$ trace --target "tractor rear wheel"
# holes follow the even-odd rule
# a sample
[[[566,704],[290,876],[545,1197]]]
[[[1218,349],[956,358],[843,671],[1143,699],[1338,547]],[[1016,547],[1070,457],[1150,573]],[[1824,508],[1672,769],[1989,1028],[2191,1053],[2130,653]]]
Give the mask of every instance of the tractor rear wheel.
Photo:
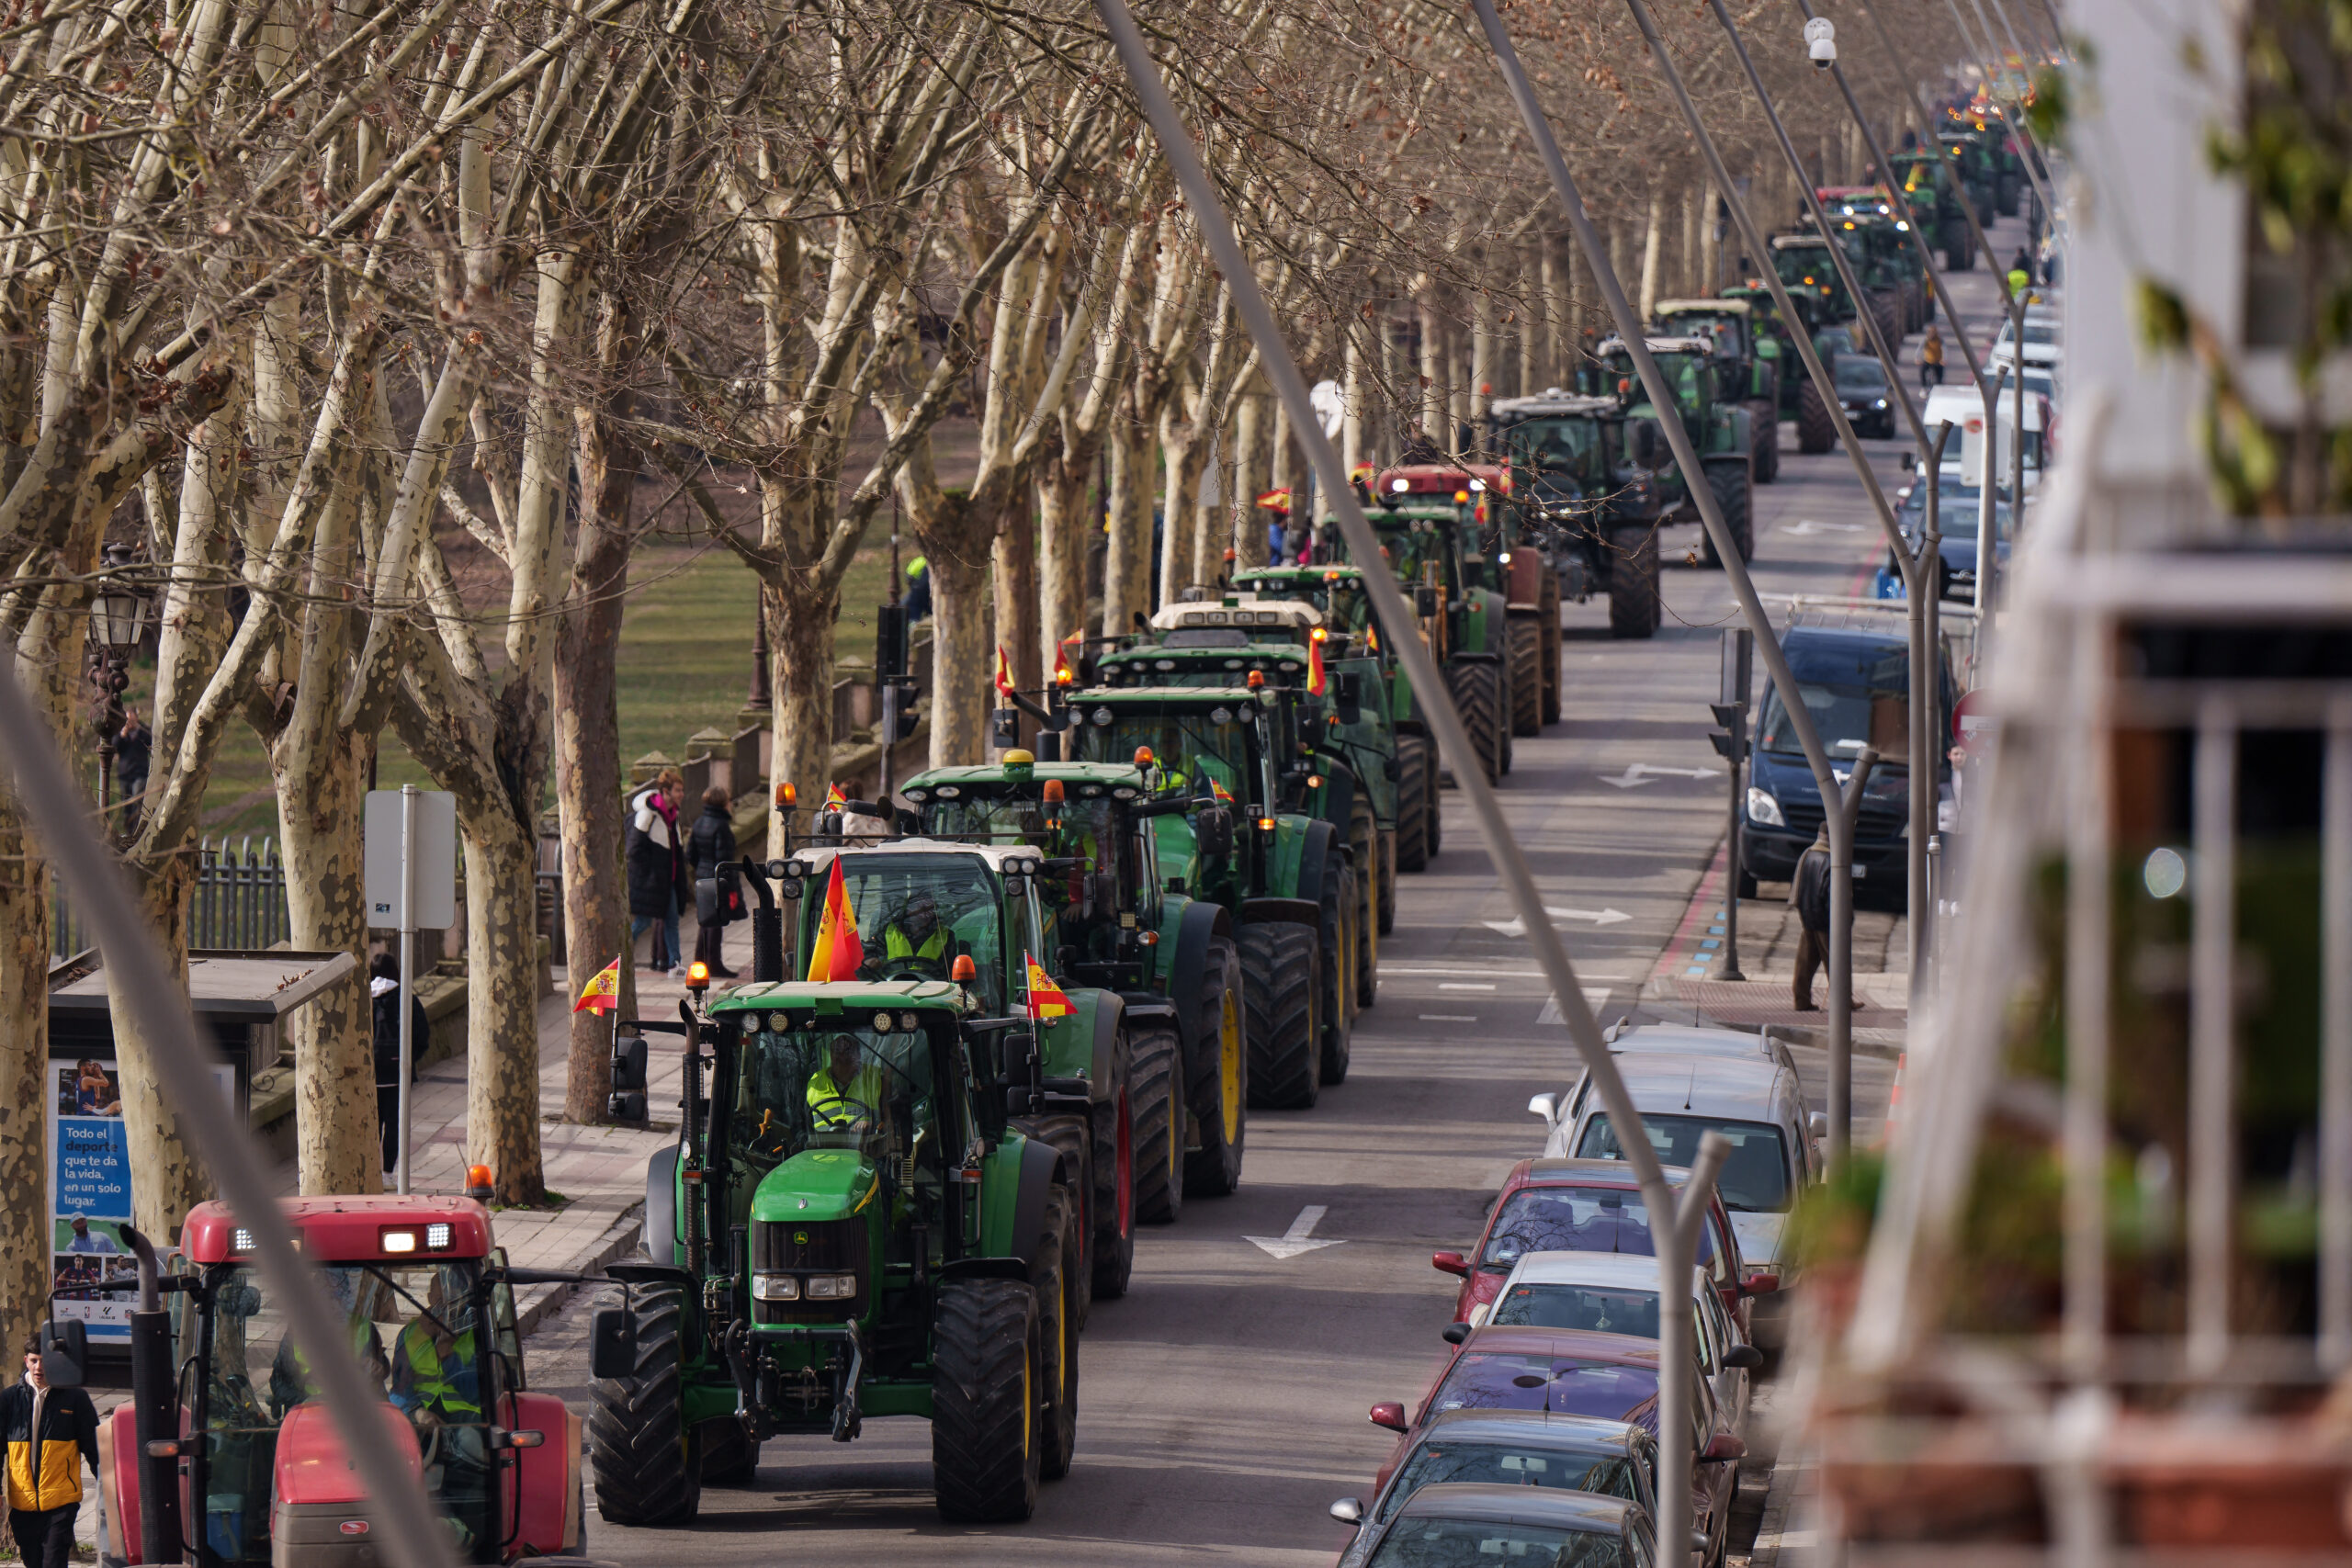
[[[1356,893],[1357,959],[1354,967],[1354,1008],[1359,1011],[1373,1005],[1376,989],[1377,932],[1384,928],[1384,912],[1380,905],[1380,874],[1385,849],[1369,798],[1360,789],[1351,805],[1350,833]]]
[[[1542,682],[1542,722],[1546,726],[1559,721],[1562,716],[1562,639],[1560,619],[1561,600],[1557,572],[1547,569],[1544,574],[1544,588],[1539,599],[1540,610]]]
[[[1648,638],[1658,629],[1661,615],[1660,568],[1657,529],[1654,526],[1616,530],[1611,536],[1610,545],[1617,558],[1611,565],[1610,593],[1610,626],[1611,637],[1621,639]]]
[[[1711,463],[1706,466],[1706,478],[1742,561],[1751,560],[1754,551],[1752,519],[1752,482],[1745,464]],[[1709,566],[1721,566],[1722,558],[1711,536],[1706,536],[1704,558]]]
[[[1134,1176],[1133,1199],[1135,1220],[1144,1224],[1167,1224],[1179,1217],[1184,1194],[1184,1101],[1182,1090],[1182,1041],[1175,1029],[1163,1026],[1140,1030],[1132,1042],[1129,1081]]]
[[[699,1429],[702,1478],[706,1486],[740,1487],[752,1485],[755,1477],[761,1445],[749,1438],[738,1418],[729,1416],[702,1423]]]
[[[1132,1043],[1123,1030],[1114,1042],[1116,1087],[1108,1102],[1094,1106],[1092,1116],[1091,1292],[1091,1298],[1114,1299],[1126,1293],[1135,1255],[1136,1138]]]
[[[1243,965],[1235,943],[1219,936],[1208,942],[1202,969],[1196,1015],[1200,1025],[1184,1060],[1184,1190],[1187,1197],[1227,1196],[1238,1187],[1243,1159],[1251,1061]]]
[[[1478,756],[1488,784],[1492,784],[1500,773],[1499,760],[1498,701],[1498,668],[1490,663],[1464,661],[1448,664],[1445,672],[1448,687],[1475,753]]]
[[[1312,1109],[1319,1092],[1323,983],[1315,928],[1285,921],[1265,921],[1242,927],[1238,946],[1247,1022],[1249,1104],[1281,1109]]]
[[[1425,871],[1433,850],[1429,828],[1434,814],[1435,791],[1430,750],[1425,738],[1415,733],[1397,736],[1397,802],[1396,863],[1399,870],[1415,874]]]
[[[1338,863],[1336,856],[1326,866],[1317,897],[1320,912],[1320,989],[1319,1082],[1326,1085],[1343,1081],[1348,1068],[1351,1021],[1355,1008],[1355,973],[1358,950],[1356,889],[1352,870]]]
[[[1752,419],[1757,436],[1754,446],[1753,471],[1756,483],[1771,483],[1777,479],[1780,465],[1780,423],[1776,406],[1769,399],[1751,401]]]
[[[632,1526],[682,1525],[693,1521],[698,1509],[702,1481],[701,1429],[686,1427],[683,1419],[684,1294],[675,1286],[658,1285],[640,1288],[635,1294],[636,1364],[632,1377],[594,1382],[588,1428],[599,1510],[608,1522]]]
[[[1038,1399],[1042,1479],[1057,1480],[1068,1475],[1075,1452],[1079,1392],[1079,1346],[1081,1317],[1080,1303],[1081,1257],[1073,1190],[1058,1183],[1049,1190],[1030,1278],[1038,1305],[1040,1347]]]
[[[1817,389],[1809,378],[1798,387],[1796,418],[1799,451],[1809,456],[1828,452],[1836,442],[1836,431],[1829,412]]]
[[[1513,735],[1532,737],[1541,734],[1543,724],[1542,628],[1538,621],[1530,615],[1514,615],[1507,622],[1511,678],[1511,728]]]
[[[934,1316],[933,1435],[935,1503],[943,1516],[956,1521],[1000,1523],[1025,1521],[1034,1511],[1041,1475],[1042,1435],[1034,1389],[1040,1377],[1040,1317],[1035,1289],[1023,1281],[996,1279],[952,1279],[940,1285]]]

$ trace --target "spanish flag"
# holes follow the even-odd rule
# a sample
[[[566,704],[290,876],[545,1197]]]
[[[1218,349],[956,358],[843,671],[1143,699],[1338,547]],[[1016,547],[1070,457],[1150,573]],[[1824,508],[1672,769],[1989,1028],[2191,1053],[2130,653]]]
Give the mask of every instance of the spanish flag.
[[[1287,488],[1279,488],[1261,492],[1255,498],[1255,505],[1259,508],[1276,512],[1287,516],[1291,504],[1291,491]]]
[[[1003,645],[999,645],[996,653],[996,662],[993,684],[1000,694],[1009,698],[1013,691],[1013,680],[1007,652]]]
[[[1323,627],[1314,628],[1310,637],[1306,688],[1311,694],[1319,696],[1324,694],[1328,682],[1323,649],[1327,633]]]
[[[1026,1014],[1032,1021],[1049,1020],[1071,1015],[1074,1010],[1068,997],[1047,976],[1033,956],[1024,951],[1027,998]]]
[[[610,964],[589,978],[583,987],[572,1010],[575,1014],[583,1010],[601,1015],[614,1010],[618,1007],[620,984],[619,970],[620,960],[616,957]]]
[[[820,810],[835,810],[846,805],[846,800],[838,784],[830,784],[826,798]]]
[[[1214,775],[1209,775],[1208,780],[1214,799],[1222,804],[1232,804],[1235,798],[1227,787],[1220,783]]]
[[[854,912],[849,907],[841,860],[837,857],[832,862],[823,913],[811,949],[811,960],[806,978],[810,982],[832,982],[854,979],[865,959]]]

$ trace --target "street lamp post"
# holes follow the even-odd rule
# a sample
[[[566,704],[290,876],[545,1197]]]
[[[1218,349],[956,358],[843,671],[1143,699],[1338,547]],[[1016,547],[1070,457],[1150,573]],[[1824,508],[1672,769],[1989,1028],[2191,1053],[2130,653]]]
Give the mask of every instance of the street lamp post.
[[[111,544],[104,547],[101,568],[107,578],[91,601],[91,679],[102,694],[97,720],[99,773],[98,799],[103,818],[111,808],[112,776],[118,739],[128,717],[121,698],[129,684],[128,663],[130,652],[144,633],[146,598],[119,575],[132,564],[133,553],[130,545]]]

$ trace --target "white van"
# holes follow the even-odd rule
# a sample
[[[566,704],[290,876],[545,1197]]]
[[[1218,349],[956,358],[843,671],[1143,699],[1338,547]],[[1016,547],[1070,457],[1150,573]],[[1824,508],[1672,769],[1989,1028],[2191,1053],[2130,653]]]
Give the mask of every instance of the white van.
[[[1931,441],[1938,424],[1949,421],[1955,428],[1953,442],[1945,446],[1945,467],[1949,472],[1956,457],[1962,484],[1977,485],[1984,434],[1982,400],[1975,389],[1964,384],[1932,388],[1921,413]],[[2051,423],[2048,399],[2029,388],[2025,399],[2024,484],[2029,495],[2036,489],[2045,464],[2045,435]],[[2011,458],[2016,400],[2015,382],[2004,381],[1996,410],[1999,438],[1996,460],[1998,480],[2005,489]]]

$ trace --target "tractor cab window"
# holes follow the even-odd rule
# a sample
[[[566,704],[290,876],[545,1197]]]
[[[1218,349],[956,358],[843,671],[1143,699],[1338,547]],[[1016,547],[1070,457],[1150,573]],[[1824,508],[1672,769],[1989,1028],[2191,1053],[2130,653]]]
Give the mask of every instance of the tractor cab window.
[[[948,980],[956,957],[970,955],[978,972],[971,987],[986,1011],[1001,1010],[1005,963],[1005,917],[995,876],[978,858],[967,855],[891,853],[872,856],[846,855],[842,859],[845,893],[855,919],[864,958],[857,977],[866,980]],[[805,899],[810,911],[804,919],[821,919],[825,899]]]
[[[1087,722],[1077,730],[1080,760],[1126,762],[1141,746],[1150,748],[1161,770],[1162,786],[1187,795],[1205,793],[1229,802],[1253,802],[1256,795],[1255,750],[1248,705],[1236,699],[1186,711],[1148,712],[1099,707],[1086,714]]]
[[[1512,463],[1543,475],[1565,476],[1584,482],[1606,482],[1608,476],[1601,446],[1602,422],[1587,419],[1532,420],[1511,428],[1509,437]]]
[[[321,1269],[322,1280],[344,1312],[344,1332],[376,1390],[407,1419],[415,1433],[426,1487],[454,1532],[462,1560],[496,1561],[502,1544],[494,1515],[495,1455],[488,1442],[499,1382],[491,1371],[496,1348],[479,1313],[477,1261],[433,1264],[334,1264]],[[283,1311],[258,1269],[242,1265],[219,1271],[214,1283],[208,1376],[200,1394],[209,1442],[205,1458],[203,1531],[208,1556],[232,1562],[269,1562],[272,1485],[281,1438],[299,1453],[340,1459],[342,1451],[308,1359],[287,1332]]]
[[[745,1035],[727,1123],[729,1144],[746,1169],[761,1174],[809,1149],[854,1149],[876,1161],[902,1160],[901,1172],[927,1165],[936,1179],[941,1144],[930,1042],[915,1011],[827,1015],[775,1013],[760,1021],[772,1025]]]

